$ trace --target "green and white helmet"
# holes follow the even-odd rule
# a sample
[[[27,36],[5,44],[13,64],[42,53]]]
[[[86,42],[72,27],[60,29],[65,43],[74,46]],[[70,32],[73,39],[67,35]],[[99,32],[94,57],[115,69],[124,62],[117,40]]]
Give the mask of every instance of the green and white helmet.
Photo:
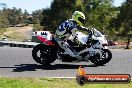
[[[75,11],[72,16],[72,19],[77,22],[78,25],[81,26],[84,24],[85,20],[85,16],[82,12],[78,11]]]

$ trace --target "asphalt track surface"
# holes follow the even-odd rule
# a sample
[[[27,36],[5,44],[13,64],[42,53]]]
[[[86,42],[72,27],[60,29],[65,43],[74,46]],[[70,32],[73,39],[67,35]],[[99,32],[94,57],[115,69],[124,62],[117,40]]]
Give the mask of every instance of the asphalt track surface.
[[[36,63],[32,58],[31,54],[32,48],[18,48],[4,47],[0,47],[0,76],[3,77],[75,77],[77,73],[77,70],[80,65],[85,66],[85,69],[88,74],[130,74],[132,77],[132,48],[131,50],[119,49],[111,49],[113,56],[112,60],[110,62],[103,66],[96,66],[94,65],[90,62],[69,63],[66,63],[56,60],[54,63],[53,62],[51,67],[48,66],[46,67]]]

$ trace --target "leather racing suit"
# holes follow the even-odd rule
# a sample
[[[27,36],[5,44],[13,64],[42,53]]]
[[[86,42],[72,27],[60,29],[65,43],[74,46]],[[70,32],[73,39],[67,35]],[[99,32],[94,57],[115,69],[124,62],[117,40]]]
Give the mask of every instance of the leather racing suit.
[[[88,29],[82,26],[78,26],[76,22],[71,19],[70,19],[66,21],[59,26],[56,31],[55,35],[55,39],[58,43],[60,47],[66,51],[67,51],[67,52],[70,56],[75,57],[77,56],[77,52],[70,46],[66,40],[68,40],[71,35],[75,36],[76,31],[79,30],[88,30]]]

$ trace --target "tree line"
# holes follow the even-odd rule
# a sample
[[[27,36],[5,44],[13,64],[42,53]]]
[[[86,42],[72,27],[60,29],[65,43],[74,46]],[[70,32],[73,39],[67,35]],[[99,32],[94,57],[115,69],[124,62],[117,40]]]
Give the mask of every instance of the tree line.
[[[2,10],[0,10],[0,27],[2,28],[12,26],[16,26],[18,24],[26,24],[27,23],[27,19],[28,13],[25,9],[25,11],[23,14],[21,9],[18,9],[14,7],[12,8],[5,8]]]
[[[42,10],[37,10],[33,12],[31,13],[33,14],[29,14],[26,10],[23,12],[22,13],[22,9],[18,8],[18,9],[14,7],[12,8],[4,8],[1,10],[0,11],[0,28],[6,28],[10,26],[12,26],[13,27],[18,25],[19,24],[23,25],[34,24],[40,23]]]
[[[84,26],[89,27],[89,28],[94,27],[99,30],[103,33],[109,36],[109,38],[112,38],[118,36],[126,37],[130,43],[130,41],[132,33],[132,0],[126,0],[121,6],[117,7],[113,6],[113,0],[53,0],[50,7],[48,8],[34,11],[31,15],[32,17],[30,18],[29,14],[25,9],[25,12],[22,12],[21,9],[11,8],[13,9],[8,8],[6,9],[0,10],[0,27],[7,27],[10,25],[15,25],[21,23],[32,23],[36,25],[38,27],[34,30],[47,30],[53,33],[54,33],[57,28],[61,23],[70,18],[71,18],[72,14],[75,10],[82,11],[86,16],[86,22]]]
[[[40,22],[41,26],[43,26],[43,30],[48,30],[53,32],[54,33],[57,28],[61,23],[70,18],[71,18],[72,14],[75,10],[82,11],[86,16],[86,21],[85,26],[90,28],[93,27],[101,31],[103,34],[108,35],[109,38],[112,38],[117,39],[117,36],[124,37],[128,40],[128,46],[130,42],[132,37],[132,0],[126,0],[121,6],[117,7],[113,6],[113,0],[53,0],[53,1],[51,4],[50,8],[48,8],[44,9],[42,13],[43,17],[41,21]]]

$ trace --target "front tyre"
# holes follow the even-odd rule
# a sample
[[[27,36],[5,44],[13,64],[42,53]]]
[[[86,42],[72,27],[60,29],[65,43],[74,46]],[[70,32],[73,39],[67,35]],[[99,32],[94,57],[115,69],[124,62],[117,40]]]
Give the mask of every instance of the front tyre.
[[[56,57],[56,53],[54,51],[53,46],[50,46],[42,44],[39,44],[35,46],[32,51],[32,56],[34,60],[38,63],[45,65],[45,64],[49,64],[55,61],[57,56]]]
[[[108,49],[102,49],[101,53],[102,51],[102,55],[100,59],[100,54],[98,53],[95,55],[91,57],[90,56],[90,61],[95,64],[98,65],[103,65],[109,62],[112,58],[112,54],[110,50]]]

